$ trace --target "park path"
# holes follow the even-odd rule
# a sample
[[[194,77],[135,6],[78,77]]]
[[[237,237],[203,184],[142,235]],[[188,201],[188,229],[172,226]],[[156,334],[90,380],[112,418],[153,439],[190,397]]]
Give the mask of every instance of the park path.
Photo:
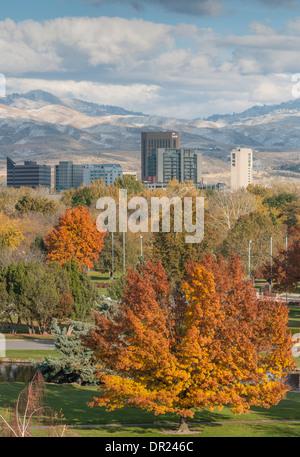
[[[6,339],[6,350],[53,350],[55,349],[54,340],[35,339],[31,340],[15,339]]]

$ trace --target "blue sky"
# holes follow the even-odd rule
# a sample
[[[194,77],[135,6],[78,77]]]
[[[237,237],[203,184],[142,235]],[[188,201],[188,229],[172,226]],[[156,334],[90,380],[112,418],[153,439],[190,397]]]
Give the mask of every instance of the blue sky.
[[[167,116],[187,118],[205,117],[212,114],[241,111],[256,104],[272,104],[292,99],[292,75],[300,72],[300,0],[282,3],[277,0],[146,0],[25,0],[2,0],[0,15],[0,73],[4,74],[7,84],[7,93],[40,89],[47,90],[59,96],[70,96],[105,104],[117,105],[132,110]]]

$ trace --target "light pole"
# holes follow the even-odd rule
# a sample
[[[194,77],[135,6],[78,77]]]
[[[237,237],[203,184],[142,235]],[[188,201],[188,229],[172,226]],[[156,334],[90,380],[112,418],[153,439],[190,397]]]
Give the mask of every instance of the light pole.
[[[111,275],[111,279],[113,279],[114,271],[114,234],[112,231],[112,262],[111,269],[112,267]]]
[[[123,270],[125,275],[126,266],[125,255],[125,248],[126,250],[125,241],[125,232],[123,232]]]
[[[270,292],[272,292],[272,277],[273,261],[273,241],[271,236],[271,242],[270,247],[271,251],[270,253],[271,269],[271,275],[270,288]]]
[[[143,256],[143,237],[144,236],[140,235],[141,245],[141,259]]]
[[[251,246],[252,240],[249,240],[249,251],[248,262],[249,260],[248,265],[248,269],[249,281],[251,278]]]

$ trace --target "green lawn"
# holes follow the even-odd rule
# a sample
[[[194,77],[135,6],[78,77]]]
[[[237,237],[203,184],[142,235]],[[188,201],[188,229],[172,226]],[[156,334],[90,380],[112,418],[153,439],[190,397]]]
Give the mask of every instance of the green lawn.
[[[300,423],[290,423],[274,423],[232,424],[202,424],[197,426],[196,429],[200,433],[194,433],[191,435],[180,435],[180,437],[187,437],[191,439],[199,437],[222,437],[226,438],[233,437],[300,437]],[[128,427],[91,428],[85,429],[75,428],[70,430],[81,437],[104,437],[108,438],[131,437],[151,437],[155,438],[174,437],[175,426],[170,433],[171,427]],[[195,430],[195,427],[190,427],[191,432]]]
[[[289,309],[289,319],[288,326],[291,327],[295,327],[299,329],[300,329],[300,306],[290,306]]]
[[[106,282],[110,280],[109,273],[103,273],[96,271],[90,271],[88,274],[88,275],[92,281],[101,282]]]
[[[6,350],[6,356],[7,358],[20,359],[30,359],[41,360],[45,357],[60,357],[61,353],[57,350]]]
[[[176,430],[178,421],[177,417],[173,414],[168,414],[157,416],[150,412],[132,408],[123,408],[110,413],[99,407],[89,408],[87,405],[97,393],[97,387],[82,387],[74,385],[61,385],[47,384],[46,404],[58,411],[62,411],[65,418],[65,423],[75,425],[80,427],[74,429],[75,433],[81,436],[113,436],[117,437],[126,436],[168,436],[167,430]],[[226,408],[219,412],[197,411],[193,420],[199,425],[191,425],[191,429],[195,427],[201,430],[200,436],[300,436],[300,423],[296,422],[300,417],[300,393],[287,393],[287,398],[269,409],[253,408],[250,414],[234,415]],[[7,405],[13,406],[19,392],[27,385],[23,383],[0,383],[0,411]],[[254,423],[262,420],[290,420],[295,422],[283,423],[277,422],[271,423],[267,422]],[[112,427],[94,427],[103,424],[116,424]],[[81,425],[91,425],[91,428],[80,428]],[[251,423],[241,423],[237,421],[254,421]],[[233,424],[226,424],[225,421],[233,421]],[[126,424],[137,424],[132,427],[126,426]],[[208,422],[203,425],[199,422]],[[218,421],[222,424],[213,424]],[[124,428],[119,424],[125,424]]]

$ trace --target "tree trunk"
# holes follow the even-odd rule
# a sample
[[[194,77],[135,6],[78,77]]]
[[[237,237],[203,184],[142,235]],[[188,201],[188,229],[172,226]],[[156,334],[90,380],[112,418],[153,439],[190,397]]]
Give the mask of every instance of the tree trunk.
[[[68,329],[66,335],[69,336],[71,335],[74,327],[74,325],[69,324]]]
[[[187,423],[186,417],[184,417],[180,416],[180,425],[176,433],[181,434],[189,434],[190,432],[190,430]]]

